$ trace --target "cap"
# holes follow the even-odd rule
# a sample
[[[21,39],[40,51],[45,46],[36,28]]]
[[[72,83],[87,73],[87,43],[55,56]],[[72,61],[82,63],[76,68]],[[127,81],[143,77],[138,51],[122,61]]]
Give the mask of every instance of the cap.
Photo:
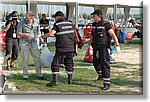
[[[17,11],[12,11],[12,14],[17,14]]]
[[[91,15],[98,14],[98,15],[102,15],[102,14],[101,10],[96,10],[92,13],[91,14]]]
[[[42,16],[46,16],[46,14],[42,14]]]
[[[59,11],[57,11],[54,16],[53,14],[52,17],[60,16],[64,16],[63,12]]]

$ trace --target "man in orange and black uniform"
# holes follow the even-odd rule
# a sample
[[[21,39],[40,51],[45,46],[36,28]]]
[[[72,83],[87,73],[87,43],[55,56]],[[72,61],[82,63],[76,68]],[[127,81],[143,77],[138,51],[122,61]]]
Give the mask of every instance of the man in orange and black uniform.
[[[64,63],[66,71],[68,75],[68,84],[72,84],[72,76],[74,68],[73,69],[73,64],[74,48],[74,40],[75,36],[73,26],[74,25],[70,22],[66,21],[66,19],[63,13],[64,12],[58,11],[51,17],[55,17],[56,22],[55,22],[51,32],[48,33],[40,37],[42,38],[46,38],[51,36],[55,36],[56,37],[56,41],[55,45],[56,49],[56,54],[55,52],[54,58],[52,62],[51,68],[53,76],[53,80],[49,83],[48,82],[47,86],[56,86],[57,84],[57,74],[59,74],[59,69],[61,62],[62,58],[64,59]]]
[[[120,52],[120,48],[119,45],[118,40],[113,30],[112,29],[111,24],[104,20],[103,21],[102,12],[100,10],[96,10],[90,15],[93,15],[93,19],[96,21],[92,24],[92,36],[90,41],[89,44],[91,44],[93,48],[93,64],[96,71],[98,75],[98,80],[102,79],[103,81],[103,85],[102,90],[108,90],[110,87],[110,70],[109,55],[108,50],[110,47],[110,42],[111,38],[110,40],[111,36],[115,42],[116,46],[117,52]]]

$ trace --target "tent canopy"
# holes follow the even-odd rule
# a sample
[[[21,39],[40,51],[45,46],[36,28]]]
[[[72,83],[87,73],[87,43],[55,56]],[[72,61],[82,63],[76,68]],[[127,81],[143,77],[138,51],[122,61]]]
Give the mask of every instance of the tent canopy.
[[[124,6],[135,7],[142,7],[142,0],[85,0],[87,1],[81,0],[54,0],[56,1],[52,0],[0,0],[0,3],[7,4],[27,4],[29,2],[35,2],[41,4],[54,4],[59,5],[57,4],[61,5],[60,4],[64,5],[70,3],[68,4],[73,4],[78,3],[80,5],[90,6],[97,5],[112,6],[116,4],[120,6]]]

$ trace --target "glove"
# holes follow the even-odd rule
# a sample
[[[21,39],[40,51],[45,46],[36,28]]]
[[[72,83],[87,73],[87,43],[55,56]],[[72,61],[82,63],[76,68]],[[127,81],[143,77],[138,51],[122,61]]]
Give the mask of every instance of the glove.
[[[38,38],[43,38],[41,37],[45,34],[43,32],[42,34],[38,34],[37,37]]]
[[[121,51],[120,46],[116,46],[116,49],[118,54],[122,52]]]
[[[36,38],[41,38],[42,35],[40,34],[36,36],[38,37]]]

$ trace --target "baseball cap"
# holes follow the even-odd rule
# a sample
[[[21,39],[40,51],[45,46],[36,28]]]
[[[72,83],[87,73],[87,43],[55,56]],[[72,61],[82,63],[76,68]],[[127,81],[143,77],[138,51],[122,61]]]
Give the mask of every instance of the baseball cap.
[[[102,15],[102,14],[101,10],[96,10],[92,13],[91,14],[91,15],[98,14],[98,15]]]
[[[60,16],[64,16],[63,12],[59,11],[57,11],[54,16],[53,14],[52,17]]]

